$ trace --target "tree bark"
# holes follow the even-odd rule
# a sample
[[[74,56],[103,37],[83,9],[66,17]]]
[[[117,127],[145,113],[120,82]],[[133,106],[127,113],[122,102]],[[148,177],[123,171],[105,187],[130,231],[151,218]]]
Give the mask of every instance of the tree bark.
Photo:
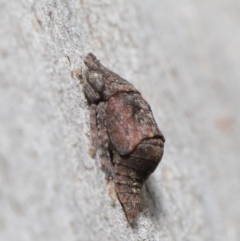
[[[86,241],[107,240],[195,241],[199,240],[234,241],[240,240],[240,161],[240,114],[239,110],[240,72],[240,54],[239,50],[240,36],[239,0],[166,1],[152,0],[115,1],[101,0],[50,0],[7,1],[1,0],[0,5],[0,56],[0,208],[0,239],[5,241],[72,240]],[[133,229],[129,226],[119,203],[112,205],[104,175],[100,169],[100,158],[91,159],[91,145],[89,137],[89,109],[80,84],[73,73],[83,67],[83,58],[89,52],[93,52],[104,65],[132,83],[139,90],[151,106],[156,120],[166,139],[165,152],[162,161],[155,172],[150,177],[143,191],[144,206],[136,221]]]

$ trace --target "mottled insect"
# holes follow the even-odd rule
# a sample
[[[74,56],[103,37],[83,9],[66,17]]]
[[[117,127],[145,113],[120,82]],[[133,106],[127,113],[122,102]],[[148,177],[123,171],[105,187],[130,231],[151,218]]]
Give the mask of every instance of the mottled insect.
[[[115,191],[125,213],[129,223],[132,225],[140,209],[140,193],[143,183],[156,168],[162,158],[165,140],[155,121],[150,107],[135,87],[121,77],[105,68],[96,58],[93,54],[89,53],[84,60],[87,69],[84,78],[82,73],[78,74],[78,77],[83,86],[84,92],[90,106],[90,114],[92,143],[95,148],[99,149],[102,167],[106,174],[106,179],[114,182]]]

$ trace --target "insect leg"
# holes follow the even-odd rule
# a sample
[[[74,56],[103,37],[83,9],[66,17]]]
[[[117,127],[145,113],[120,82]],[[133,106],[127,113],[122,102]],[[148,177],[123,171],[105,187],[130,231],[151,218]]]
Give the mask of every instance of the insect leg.
[[[91,154],[92,158],[94,158],[96,153],[97,147],[97,138],[98,138],[97,134],[97,130],[96,113],[96,105],[94,104],[93,103],[90,107],[90,126],[91,142],[92,147],[91,150]]]
[[[102,169],[106,174],[106,178],[108,181],[113,179],[113,165],[112,165],[110,156],[109,151],[109,139],[107,131],[106,123],[105,119],[106,115],[105,112],[105,108],[106,104],[103,102],[101,102],[97,107],[97,118],[98,138],[98,146],[100,151],[100,155],[102,167]]]

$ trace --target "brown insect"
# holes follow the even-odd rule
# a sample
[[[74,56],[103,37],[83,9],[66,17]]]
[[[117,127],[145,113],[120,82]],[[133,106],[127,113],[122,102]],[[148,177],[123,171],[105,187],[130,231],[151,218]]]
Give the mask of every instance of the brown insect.
[[[106,174],[106,179],[114,181],[115,191],[125,213],[129,223],[132,225],[140,209],[140,192],[144,182],[156,168],[162,158],[165,140],[155,121],[150,107],[135,87],[128,82],[106,68],[99,62],[93,54],[89,53],[85,58],[84,62],[88,69],[85,73],[85,79],[81,73],[77,75],[83,86],[84,92],[90,106],[91,137],[94,148],[99,148],[102,167]]]

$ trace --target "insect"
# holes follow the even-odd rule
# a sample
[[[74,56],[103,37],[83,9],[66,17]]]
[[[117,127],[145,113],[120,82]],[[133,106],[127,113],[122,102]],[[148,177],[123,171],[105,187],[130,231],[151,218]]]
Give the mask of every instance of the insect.
[[[84,60],[87,70],[84,74],[81,72],[77,76],[82,84],[85,95],[90,106],[90,119],[92,144],[94,148],[99,150],[102,168],[106,175],[106,179],[113,182],[116,194],[130,225],[132,225],[140,209],[140,195],[141,189],[145,181],[156,168],[161,160],[163,154],[165,138],[159,129],[154,119],[150,106],[143,98],[139,92],[133,85],[102,65],[92,53],[89,53]]]

